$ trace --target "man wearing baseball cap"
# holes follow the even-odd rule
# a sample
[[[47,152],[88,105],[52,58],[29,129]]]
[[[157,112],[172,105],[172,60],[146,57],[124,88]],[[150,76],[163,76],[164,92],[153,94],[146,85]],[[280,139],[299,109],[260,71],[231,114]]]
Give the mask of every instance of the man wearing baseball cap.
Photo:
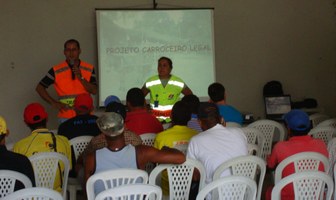
[[[90,113],[93,111],[93,100],[90,94],[84,93],[82,94],[77,95],[74,101],[74,111],[76,112],[76,116],[67,120],[61,124],[58,128],[58,134],[67,137],[69,140],[76,137],[81,136],[89,135],[90,136],[96,136],[101,133],[96,123],[96,121],[98,117]]]
[[[71,153],[70,144],[67,138],[63,136],[56,135],[47,129],[46,127],[48,116],[44,108],[41,104],[37,103],[31,103],[25,108],[23,116],[26,124],[32,131],[31,135],[21,140],[14,145],[13,151],[29,157],[37,153],[42,152],[57,152],[65,155],[69,160],[71,169]],[[60,175],[58,170],[56,175],[54,185],[54,189],[58,191],[62,191],[62,185]],[[64,166],[61,166],[61,171],[63,171]]]
[[[89,177],[93,174],[113,169],[124,168],[132,168],[145,170],[145,166],[148,162],[157,163],[165,163],[180,164],[186,161],[183,153],[176,149],[164,148],[160,150],[154,148],[154,147],[143,145],[132,146],[131,144],[126,145],[124,135],[124,120],[121,115],[113,112],[109,113],[104,113],[97,121],[98,126],[105,136],[107,144],[107,147],[95,151],[87,155],[84,168],[85,180],[87,181]],[[102,188],[96,187],[95,190],[95,195],[102,191]]]
[[[274,169],[282,161],[288,157],[298,153],[305,152],[316,152],[328,157],[328,152],[327,148],[325,144],[322,140],[313,138],[309,135],[307,135],[311,128],[311,123],[308,115],[304,112],[295,108],[283,116],[283,118],[288,131],[289,140],[285,141],[280,141],[273,147],[271,155],[267,159],[267,164],[269,168]],[[282,190],[281,195],[281,199],[294,199],[294,192],[292,186],[287,186]],[[295,173],[294,166],[290,166],[285,168],[282,174],[282,179],[283,178],[291,174]],[[266,193],[266,199],[271,199],[271,189],[269,188]],[[320,164],[319,170],[324,171],[324,167]]]
[[[5,139],[9,134],[9,133],[5,119],[1,116],[0,117],[0,161],[1,159],[0,165],[0,169],[3,170],[10,170],[19,172],[27,176],[31,181],[34,187],[35,185],[35,181],[34,172],[31,164],[29,160],[26,156],[16,153],[7,150],[5,143]],[[23,188],[25,187],[21,184],[17,183],[15,187],[15,191]]]

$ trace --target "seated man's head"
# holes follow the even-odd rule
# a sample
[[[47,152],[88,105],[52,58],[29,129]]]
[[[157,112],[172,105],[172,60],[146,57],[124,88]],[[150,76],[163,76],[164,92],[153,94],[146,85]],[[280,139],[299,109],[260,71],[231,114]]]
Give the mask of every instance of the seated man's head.
[[[104,107],[105,107],[109,106],[107,105],[113,102],[116,102],[121,103],[120,99],[116,96],[115,95],[111,95],[107,97],[106,98],[104,102]]]
[[[27,105],[24,111],[24,121],[31,130],[34,130],[40,128],[46,128],[46,126],[48,115],[44,108],[41,104],[37,103],[32,103],[28,105]]]
[[[208,94],[210,98],[211,101],[215,103],[219,102],[220,101],[225,100],[225,89],[223,85],[219,83],[215,82],[217,83],[214,83],[210,85],[209,84],[208,90]]]
[[[1,115],[0,118],[0,143],[1,145],[5,144],[5,137],[8,135],[9,131],[8,132],[7,125],[5,120]]]
[[[124,105],[120,103],[116,102],[111,102],[113,103],[109,103],[105,110],[105,112],[113,112],[118,114],[121,115],[124,120],[126,119],[126,109]]]
[[[288,130],[288,134],[292,136],[298,136],[307,135],[311,128],[311,123],[308,115],[304,112],[300,110],[296,109],[292,110],[286,114],[285,114],[283,118]]]
[[[130,88],[132,89],[128,90],[126,97],[126,100],[128,108],[131,110],[135,108],[139,107],[143,108],[145,104],[145,97],[141,89],[139,88]]]
[[[98,118],[96,122],[99,128],[104,135],[105,133],[106,139],[110,140],[114,140],[120,137],[117,136],[123,135],[122,134],[124,131],[124,120],[120,114],[113,112],[105,112],[103,115]]]
[[[218,124],[222,124],[224,123],[224,119],[221,116],[218,109],[217,105],[213,103],[205,102],[201,102],[198,111],[198,117],[202,130],[207,130],[217,125]]]
[[[193,114],[196,114],[198,111],[198,109],[200,102],[199,98],[196,95],[192,94],[191,95],[187,95],[182,98],[181,101],[186,103],[189,108]]]
[[[191,118],[191,112],[189,108],[185,102],[179,101],[175,103],[172,109],[171,116],[173,125],[181,125],[186,126],[188,122]]]
[[[74,109],[77,115],[81,115],[88,114],[93,110],[93,100],[90,94],[85,93],[77,95],[74,101]]]

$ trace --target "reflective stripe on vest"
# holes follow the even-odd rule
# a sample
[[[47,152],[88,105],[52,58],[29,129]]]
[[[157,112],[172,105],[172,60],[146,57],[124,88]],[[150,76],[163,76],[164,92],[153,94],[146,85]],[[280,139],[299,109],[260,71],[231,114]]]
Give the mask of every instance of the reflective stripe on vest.
[[[81,82],[78,78],[72,79],[72,74],[71,70],[66,61],[65,61],[61,63],[53,67],[53,68],[55,75],[54,86],[57,93],[59,97],[59,101],[68,105],[72,108],[74,100],[76,96],[77,95],[83,93],[88,93],[85,89]],[[92,75],[93,70],[93,66],[92,65],[85,62],[81,61],[79,68],[81,72],[82,76],[85,80],[90,81],[90,79]],[[63,118],[70,118],[75,116],[76,115],[74,111],[71,109],[69,110],[62,110],[58,113],[58,117]]]

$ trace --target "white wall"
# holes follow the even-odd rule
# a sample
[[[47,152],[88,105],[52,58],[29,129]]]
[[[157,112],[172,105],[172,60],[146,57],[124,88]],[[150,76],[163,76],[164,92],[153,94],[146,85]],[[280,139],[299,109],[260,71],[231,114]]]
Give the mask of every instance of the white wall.
[[[335,10],[331,0],[256,0],[252,1],[240,0],[163,0],[158,2],[158,8],[184,8],[211,7],[215,8],[215,27],[217,80],[225,85],[227,92],[228,102],[242,111],[251,112],[257,117],[263,117],[264,111],[262,96],[262,87],[266,82],[274,79],[282,82],[285,93],[291,94],[294,101],[301,100],[306,97],[316,98],[320,106],[329,115],[336,116],[335,102],[336,98],[336,41]],[[29,103],[35,101],[40,102],[47,107],[49,114],[49,128],[57,128],[56,111],[42,101],[35,91],[35,86],[53,64],[60,62],[64,57],[62,53],[64,41],[70,38],[76,38],[81,42],[82,52],[81,58],[97,66],[95,8],[152,8],[152,0],[102,0],[94,1],[72,0],[36,0],[32,1],[20,0],[3,1],[1,1],[0,24],[1,29],[0,34],[0,87],[1,95],[0,114],[6,118],[11,132],[8,142],[13,142],[28,135],[30,131],[23,123],[23,109]]]

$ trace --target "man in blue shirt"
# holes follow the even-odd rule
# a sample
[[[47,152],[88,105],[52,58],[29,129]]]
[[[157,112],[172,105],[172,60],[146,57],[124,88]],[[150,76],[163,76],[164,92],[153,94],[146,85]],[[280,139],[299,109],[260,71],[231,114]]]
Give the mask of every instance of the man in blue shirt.
[[[225,89],[223,85],[219,83],[212,83],[208,88],[208,94],[210,98],[210,102],[214,103],[218,106],[220,114],[223,118],[224,118],[225,122],[235,122],[241,125],[242,125],[243,121],[243,118],[241,113],[235,108],[233,106],[227,105],[226,100],[226,98]]]

